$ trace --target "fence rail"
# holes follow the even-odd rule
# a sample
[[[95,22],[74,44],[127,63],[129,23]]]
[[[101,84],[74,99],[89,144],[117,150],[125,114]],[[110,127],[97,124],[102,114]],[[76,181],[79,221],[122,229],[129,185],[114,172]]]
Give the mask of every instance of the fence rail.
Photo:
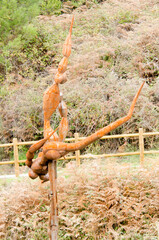
[[[80,164],[80,159],[92,158],[105,157],[117,157],[124,156],[139,155],[140,157],[140,163],[143,167],[144,163],[144,155],[147,154],[159,154],[159,150],[155,150],[145,151],[144,148],[144,137],[150,136],[154,136],[159,135],[159,132],[149,132],[145,133],[143,132],[143,128],[139,128],[139,133],[128,134],[114,135],[108,135],[101,138],[102,139],[106,139],[123,138],[128,137],[126,138],[135,137],[139,138],[139,151],[134,152],[130,152],[114,153],[110,154],[92,155],[93,154],[80,155],[80,150],[76,150],[75,155],[69,156],[64,157],[66,158],[61,158],[58,160],[62,160],[66,159],[70,160],[72,159],[76,159],[77,166],[81,165]],[[10,147],[12,146],[13,147],[14,155],[14,161],[4,161],[0,162],[0,165],[14,164],[15,168],[15,174],[18,178],[19,174],[19,164],[21,163],[25,163],[26,160],[19,160],[18,147],[18,146],[25,145],[30,145],[37,142],[38,141],[18,142],[17,138],[13,138],[13,143],[1,144],[0,143],[0,148]],[[79,133],[74,133],[75,138],[66,138],[65,142],[77,142],[77,141],[85,139],[87,137],[79,137]]]

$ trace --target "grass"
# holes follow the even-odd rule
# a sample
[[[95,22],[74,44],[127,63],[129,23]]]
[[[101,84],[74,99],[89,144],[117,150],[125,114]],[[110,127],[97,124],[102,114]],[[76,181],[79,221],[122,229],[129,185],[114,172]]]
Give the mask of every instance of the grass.
[[[136,23],[136,21],[138,18],[139,17],[138,14],[133,13],[135,12],[127,11],[120,11],[116,17],[117,20],[119,24],[130,23]]]

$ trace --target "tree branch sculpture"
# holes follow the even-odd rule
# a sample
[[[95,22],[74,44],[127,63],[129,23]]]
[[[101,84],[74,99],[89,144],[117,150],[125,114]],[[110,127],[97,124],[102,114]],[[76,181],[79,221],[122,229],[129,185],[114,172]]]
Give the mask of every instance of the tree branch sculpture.
[[[26,155],[27,159],[25,164],[30,168],[29,173],[29,177],[33,179],[38,177],[44,182],[50,180],[50,186],[51,190],[50,197],[51,202],[50,219],[49,225],[50,227],[50,239],[57,239],[58,227],[58,222],[57,217],[58,213],[57,202],[57,193],[56,189],[57,183],[56,181],[57,177],[57,170],[56,163],[59,158],[63,157],[70,152],[82,149],[100,138],[116,128],[126,122],[131,118],[135,105],[144,83],[142,83],[136,95],[133,100],[129,111],[127,115],[119,119],[107,126],[101,129],[89,136],[85,139],[76,143],[64,143],[64,141],[68,131],[67,108],[59,89],[59,84],[64,84],[67,80],[65,72],[67,67],[69,57],[71,53],[71,37],[73,25],[74,17],[72,19],[70,30],[63,47],[63,57],[59,64],[57,72],[55,76],[53,85],[47,89],[44,93],[43,100],[44,122],[44,138],[31,146],[28,151]],[[50,120],[52,115],[58,107],[60,114],[62,118],[59,127],[53,131],[50,124]],[[37,158],[33,162],[34,154],[38,149],[42,149]],[[56,132],[59,128],[59,137]]]

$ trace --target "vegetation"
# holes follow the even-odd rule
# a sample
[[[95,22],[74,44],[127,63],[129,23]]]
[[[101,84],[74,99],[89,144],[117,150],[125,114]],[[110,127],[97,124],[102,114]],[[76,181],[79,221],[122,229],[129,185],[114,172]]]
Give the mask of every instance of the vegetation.
[[[108,239],[118,239],[122,240],[129,239],[147,240],[152,239],[157,240],[158,236],[159,199],[158,184],[158,178],[159,170],[157,160],[149,159],[154,167],[150,166],[145,167],[144,170],[138,168],[138,164],[134,167],[129,163],[117,164],[114,159],[104,160],[99,159],[101,164],[99,162],[93,161],[82,164],[80,168],[76,168],[73,162],[68,163],[65,169],[58,169],[58,192],[59,214],[59,239],[64,240],[79,239],[83,240]],[[41,239],[48,239],[48,232],[49,204],[48,193],[49,184],[40,185],[40,182],[26,179],[24,185],[24,178],[19,180],[6,183],[0,181],[0,188],[1,192],[0,199],[2,206],[0,210],[0,224],[2,223],[0,230],[0,236],[4,239],[32,239],[36,240]]]
[[[23,64],[21,76],[27,77],[29,74],[28,70],[30,66],[28,65],[33,65],[32,71],[39,71],[44,70],[44,67],[50,63],[50,56],[44,54],[49,49],[47,49],[44,37],[40,32],[40,30],[37,25],[37,17],[41,14],[50,14],[57,13],[61,6],[61,2],[57,0],[39,1],[41,0],[30,1],[32,0],[23,1],[13,0],[9,1],[3,0],[1,1],[0,18],[0,36],[1,56],[0,61],[1,77],[0,79],[2,83],[6,77],[6,74],[12,72],[19,72],[19,67]],[[23,65],[24,61],[26,66]],[[26,64],[27,60],[29,62]]]
[[[53,78],[62,56],[62,46],[68,32],[72,11],[76,17],[73,29],[73,47],[69,61],[68,82],[60,87],[68,108],[69,129],[68,137],[72,137],[75,131],[83,135],[87,135],[117,119],[127,113],[133,97],[142,81],[147,81],[137,103],[133,117],[130,121],[110,134],[137,132],[139,127],[143,127],[145,131],[159,131],[159,49],[158,40],[159,34],[158,23],[159,17],[158,0],[147,0],[139,1],[134,4],[133,0],[126,1],[112,0],[107,1],[97,0],[72,0],[68,1],[50,0],[9,0],[1,0],[0,17],[0,137],[1,143],[11,142],[13,137],[17,137],[19,141],[36,140],[43,138],[43,125],[42,98],[44,90],[52,84]],[[158,216],[159,209],[158,176],[159,172],[157,157],[155,160],[156,164],[150,159],[151,164],[140,170],[135,157],[133,160],[133,167],[129,162],[130,158],[118,159],[116,164],[114,159],[107,160],[100,160],[102,165],[93,161],[76,169],[73,163],[67,163],[65,169],[58,168],[59,219],[60,223],[59,239],[91,239],[137,239],[141,240],[158,239]],[[8,240],[13,239],[48,239],[47,231],[49,211],[48,183],[41,187],[39,182],[19,179],[16,181],[0,182],[0,201],[2,206],[0,210],[0,238]],[[106,141],[99,141],[88,147],[86,151],[96,153],[115,151],[124,143],[125,139]],[[159,140],[158,136],[145,138],[145,148],[158,148]],[[5,160],[11,159],[13,155],[10,148],[4,151],[0,148],[0,159]],[[134,139],[128,139],[127,149],[138,150],[138,142]],[[53,129],[59,125],[60,117],[58,113],[52,117],[52,123]],[[28,147],[19,147],[20,159],[24,159]],[[6,165],[2,171],[7,172]]]
[[[44,91],[52,82],[52,76],[56,71],[59,62],[62,56],[61,51],[64,40],[68,32],[71,16],[59,13],[70,13],[74,10],[75,20],[73,31],[73,48],[69,64],[69,80],[65,85],[60,86],[67,104],[70,129],[68,136],[72,137],[75,131],[79,132],[83,135],[87,135],[102,127],[127,113],[131,101],[141,81],[146,80],[147,84],[145,85],[136,107],[132,120],[112,133],[137,132],[139,127],[143,127],[145,131],[159,131],[159,121],[158,117],[159,109],[159,73],[158,56],[159,52],[158,43],[158,14],[157,1],[140,3],[136,7],[130,0],[130,3],[118,1],[114,5],[113,1],[65,1],[51,0],[19,1],[15,0],[9,1],[2,0],[2,6],[0,10],[1,40],[0,72],[1,76],[0,98],[1,104],[0,129],[1,133],[0,138],[2,143],[12,141],[13,136],[21,140],[42,139],[43,133],[42,96]],[[115,150],[122,142],[117,141],[100,147],[102,151]],[[58,114],[53,116],[52,121],[53,128],[59,124],[60,118]],[[157,137],[146,143],[147,149],[154,142],[154,147],[159,146]],[[90,151],[101,151],[95,145]]]

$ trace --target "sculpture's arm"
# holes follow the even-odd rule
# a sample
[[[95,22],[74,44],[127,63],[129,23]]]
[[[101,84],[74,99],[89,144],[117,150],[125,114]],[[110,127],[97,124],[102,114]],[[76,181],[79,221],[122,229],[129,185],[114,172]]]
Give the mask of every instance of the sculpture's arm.
[[[142,88],[144,84],[144,82],[143,82],[140,87],[132,102],[130,109],[128,113],[125,117],[119,119],[107,126],[99,130],[93,134],[89,136],[85,139],[76,143],[67,143],[55,142],[51,142],[45,145],[43,149],[44,154],[45,153],[50,150],[55,150],[63,152],[66,154],[69,152],[79,150],[84,148],[93,142],[99,139],[111,131],[115,129],[119,126],[128,121],[131,117],[137,100]]]
[[[61,94],[61,99],[60,103],[58,107],[59,112],[62,119],[61,119],[59,127],[59,141],[62,142],[65,140],[68,130],[68,126],[67,111],[67,107],[63,99],[62,95]]]
[[[144,84],[144,82],[143,82],[138,91],[132,102],[130,109],[128,113],[125,117],[119,119],[107,126],[99,130],[95,133],[83,140],[76,143],[69,143],[57,142],[55,141],[46,143],[43,147],[43,158],[42,158],[38,160],[38,159],[33,163],[32,168],[29,175],[31,178],[35,178],[39,175],[40,178],[44,181],[45,181],[49,180],[49,176],[48,176],[46,167],[48,161],[56,160],[70,152],[85,148],[87,146],[98,139],[99,139],[103,136],[119,126],[128,121],[131,117],[137,100],[142,88]],[[39,142],[42,143],[46,140],[44,139]]]

